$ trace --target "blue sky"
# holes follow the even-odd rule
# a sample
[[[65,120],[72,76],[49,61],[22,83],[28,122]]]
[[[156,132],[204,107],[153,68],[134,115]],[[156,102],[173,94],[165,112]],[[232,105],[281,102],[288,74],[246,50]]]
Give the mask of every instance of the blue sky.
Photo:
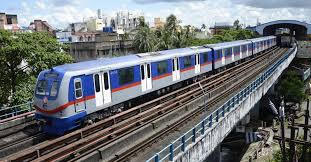
[[[268,21],[280,19],[293,19],[310,22],[311,20],[311,1],[307,0],[250,0],[10,0],[1,0],[0,12],[5,12],[9,14],[18,14],[19,24],[24,26],[28,26],[30,22],[36,19],[40,19],[48,21],[55,28],[65,28],[69,23],[83,21],[83,20],[96,15],[97,9],[102,9],[104,14],[111,16],[118,10],[138,10],[143,12],[147,20],[152,24],[154,16],[164,18],[171,14],[175,14],[181,20],[183,25],[190,24],[196,26],[200,26],[204,23],[211,27],[216,22],[225,22],[232,23],[234,20],[239,19],[241,23],[245,23],[247,25],[255,25],[258,20],[263,23]]]

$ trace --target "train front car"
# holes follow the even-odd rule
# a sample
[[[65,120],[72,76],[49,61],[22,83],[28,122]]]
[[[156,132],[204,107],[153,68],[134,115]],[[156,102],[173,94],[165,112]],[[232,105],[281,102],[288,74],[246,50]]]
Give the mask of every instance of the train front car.
[[[35,116],[36,120],[42,124],[44,132],[50,135],[63,135],[66,131],[78,127],[74,123],[75,118],[79,118],[79,116],[75,117],[70,117],[70,108],[71,104],[68,100],[68,91],[69,79],[66,77],[65,72],[59,70],[53,69],[42,71],[39,75],[37,81],[36,88],[34,94],[34,106],[36,110]]]

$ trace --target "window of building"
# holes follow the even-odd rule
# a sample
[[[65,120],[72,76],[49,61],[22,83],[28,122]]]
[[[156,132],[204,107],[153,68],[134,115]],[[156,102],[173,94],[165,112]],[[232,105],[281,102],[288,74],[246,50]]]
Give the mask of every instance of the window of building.
[[[186,68],[192,66],[192,63],[191,56],[185,56],[184,59],[184,68]]]
[[[83,94],[82,89],[82,83],[80,78],[79,78],[75,79],[74,85],[75,87],[75,95],[76,99],[78,99],[82,98]]]
[[[157,68],[158,75],[160,75],[164,74],[168,72],[168,65],[167,61],[160,61],[159,63],[158,61]]]
[[[13,24],[12,19],[13,18],[7,18],[7,23],[8,25]]]
[[[119,85],[123,85],[128,84],[134,81],[134,68],[132,67],[128,67],[130,68],[124,68],[119,70]]]
[[[96,92],[100,92],[100,87],[99,74],[95,74],[94,77],[95,84],[95,88]]]

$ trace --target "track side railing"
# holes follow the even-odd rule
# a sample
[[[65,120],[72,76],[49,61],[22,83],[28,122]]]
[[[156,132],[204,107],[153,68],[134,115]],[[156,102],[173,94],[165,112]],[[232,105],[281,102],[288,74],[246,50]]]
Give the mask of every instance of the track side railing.
[[[9,107],[4,107],[0,108],[0,123],[1,123],[9,119],[10,118],[14,118],[20,116],[24,115],[23,114],[27,115],[32,114],[34,110],[33,107],[33,102],[32,101],[22,104]]]

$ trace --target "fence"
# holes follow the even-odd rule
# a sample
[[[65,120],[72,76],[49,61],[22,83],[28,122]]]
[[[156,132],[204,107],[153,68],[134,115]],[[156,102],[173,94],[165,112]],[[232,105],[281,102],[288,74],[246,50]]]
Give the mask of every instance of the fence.
[[[10,107],[2,107],[0,110],[0,120],[6,119],[12,117],[23,114],[29,112],[33,111],[33,104],[32,106],[33,102],[32,101],[22,104]]]

